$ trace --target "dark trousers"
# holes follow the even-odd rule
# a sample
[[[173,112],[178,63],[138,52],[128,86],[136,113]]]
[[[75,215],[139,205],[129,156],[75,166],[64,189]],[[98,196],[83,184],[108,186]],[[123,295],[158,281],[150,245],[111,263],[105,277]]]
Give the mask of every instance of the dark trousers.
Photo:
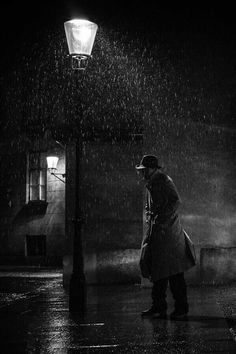
[[[169,282],[170,289],[173,297],[175,301],[175,310],[179,311],[183,311],[187,313],[189,308],[187,298],[187,290],[185,281],[184,277],[184,273],[179,273],[165,278],[164,278],[154,282],[153,284],[152,293],[153,307],[159,311],[166,311],[167,309],[166,295],[168,283]]]

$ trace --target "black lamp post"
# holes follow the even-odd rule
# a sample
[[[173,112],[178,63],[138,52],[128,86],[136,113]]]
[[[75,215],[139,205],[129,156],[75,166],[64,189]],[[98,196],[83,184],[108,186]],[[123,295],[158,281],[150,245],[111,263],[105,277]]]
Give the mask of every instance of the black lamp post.
[[[84,272],[84,268],[82,244],[82,223],[80,181],[81,183],[81,172],[80,159],[82,151],[82,137],[80,124],[78,121],[78,126],[79,128],[77,134],[75,154],[76,161],[75,176],[75,205],[74,226],[73,249],[73,268],[69,288],[69,311],[78,313],[82,316],[85,312],[86,308],[86,282]],[[85,70],[87,66],[88,60],[90,58],[98,26],[94,23],[83,19],[75,19],[65,22],[64,24],[69,53],[71,60],[71,66],[73,70]]]

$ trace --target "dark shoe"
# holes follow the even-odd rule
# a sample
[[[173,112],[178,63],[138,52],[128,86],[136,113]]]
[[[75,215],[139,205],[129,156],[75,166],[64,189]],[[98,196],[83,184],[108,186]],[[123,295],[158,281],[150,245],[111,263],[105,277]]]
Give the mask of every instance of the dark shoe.
[[[166,311],[159,311],[156,309],[152,307],[151,308],[142,312],[141,315],[143,317],[161,318],[166,319],[164,318],[168,318],[167,317]]]
[[[174,310],[170,315],[170,319],[173,320],[185,320],[187,317],[187,312],[185,311],[180,311]]]

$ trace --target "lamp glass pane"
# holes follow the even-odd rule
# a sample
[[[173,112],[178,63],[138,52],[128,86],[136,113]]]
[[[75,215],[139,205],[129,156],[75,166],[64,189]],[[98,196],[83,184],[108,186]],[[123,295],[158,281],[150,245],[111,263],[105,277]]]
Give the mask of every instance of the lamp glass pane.
[[[49,169],[56,169],[57,167],[57,165],[59,158],[55,156],[48,156],[47,159],[47,165]]]
[[[65,22],[64,24],[69,52],[71,54],[75,54],[86,55],[90,56],[91,54],[95,38],[98,26],[94,23],[86,20],[80,20],[77,19]]]

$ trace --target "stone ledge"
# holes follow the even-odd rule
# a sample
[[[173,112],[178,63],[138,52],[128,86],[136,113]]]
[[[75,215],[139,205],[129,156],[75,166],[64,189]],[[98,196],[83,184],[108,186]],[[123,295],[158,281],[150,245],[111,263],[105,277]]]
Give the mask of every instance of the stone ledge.
[[[201,248],[200,255],[200,277],[202,283],[215,284],[226,284],[235,281],[236,257],[236,247],[209,247],[205,248]]]

